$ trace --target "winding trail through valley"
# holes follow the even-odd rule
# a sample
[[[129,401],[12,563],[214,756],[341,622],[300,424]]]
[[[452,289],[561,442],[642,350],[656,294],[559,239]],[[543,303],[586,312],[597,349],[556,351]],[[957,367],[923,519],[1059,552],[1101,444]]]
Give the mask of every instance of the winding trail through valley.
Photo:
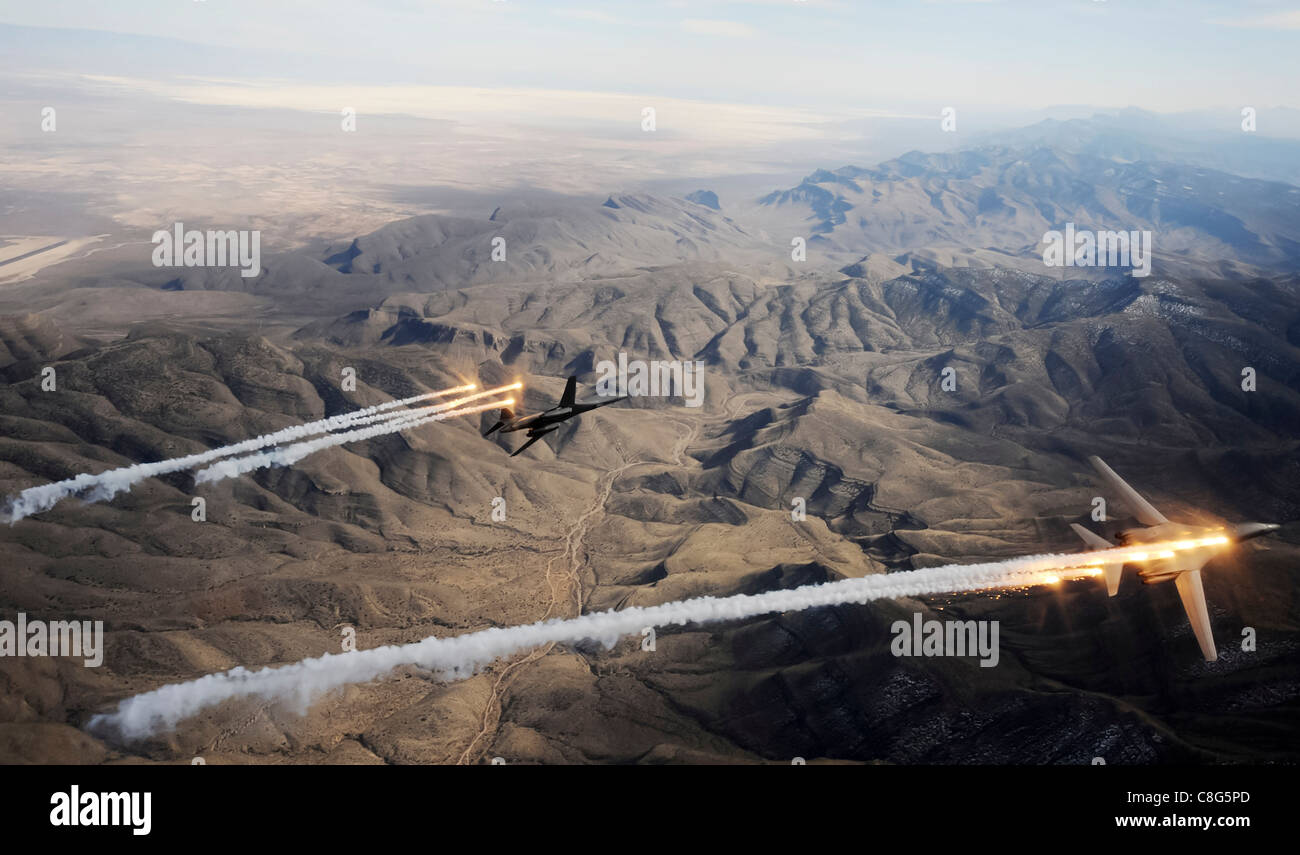
[[[625,462],[601,477],[594,501],[566,532],[563,550],[547,560],[545,577],[550,593],[550,602],[542,619],[555,618],[562,610],[568,616],[582,615],[585,600],[581,575],[586,565],[586,542],[596,517],[603,516],[614,485],[623,474],[638,466],[663,465],[658,461],[627,460],[627,455],[621,444],[616,442],[615,446]],[[490,739],[499,724],[504,695],[514,678],[524,666],[547,655],[555,647],[553,643],[536,649],[506,665],[497,676],[484,709],[479,730],[456,762],[458,766],[476,763],[490,745]],[[672,450],[674,465],[687,466],[687,451],[700,432],[703,418],[688,419],[672,418],[673,424],[683,428]],[[564,572],[556,574],[555,564],[564,561]]]

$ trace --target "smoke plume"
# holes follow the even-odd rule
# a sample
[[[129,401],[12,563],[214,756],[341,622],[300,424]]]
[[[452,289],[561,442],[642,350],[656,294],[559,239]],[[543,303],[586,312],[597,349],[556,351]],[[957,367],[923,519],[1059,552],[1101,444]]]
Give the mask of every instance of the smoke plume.
[[[186,456],[114,469],[96,474],[84,473],[69,479],[29,488],[10,500],[0,516],[11,524],[33,514],[48,510],[63,499],[77,495],[90,502],[107,500],[148,478],[185,470],[227,457],[339,429],[378,416],[385,418],[400,417],[404,413],[391,411],[425,400],[469,391],[476,387],[471,384],[391,401],[332,417],[290,427],[230,445]]]
[[[514,404],[512,399],[504,399],[442,412],[447,405],[416,409],[367,427],[330,435],[243,457],[223,460],[198,472],[195,478],[195,484],[215,482],[259,469],[274,466],[288,466],[320,450],[402,431],[454,417],[473,414]]]
[[[310,658],[291,665],[251,670],[241,667],[188,682],[169,685],[122,701],[115,712],[92,718],[91,729],[116,733],[129,740],[174,728],[181,720],[229,699],[249,697],[289,702],[302,712],[321,694],[348,684],[372,681],[400,666],[413,665],[430,669],[446,679],[466,678],[495,659],[548,643],[575,643],[592,638],[610,647],[622,636],[641,632],[644,627],[707,623],[841,604],[859,604],[881,599],[1037,584],[1056,577],[1096,575],[1095,564],[1122,559],[1132,548],[1063,555],[1039,555],[977,565],[953,565],[879,575],[752,595],[695,598],[651,607],[634,607],[507,628],[493,628],[452,637],[431,637],[415,643]]]

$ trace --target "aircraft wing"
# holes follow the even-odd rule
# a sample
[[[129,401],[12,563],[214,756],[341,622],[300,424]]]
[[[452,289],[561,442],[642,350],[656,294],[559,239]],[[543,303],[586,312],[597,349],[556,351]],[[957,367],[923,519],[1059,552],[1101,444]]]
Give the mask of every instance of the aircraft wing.
[[[1133,511],[1140,522],[1145,525],[1152,526],[1163,524],[1169,522],[1166,518],[1135,490],[1122,479],[1102,460],[1096,456],[1092,456],[1088,459],[1108,485],[1122,497],[1126,505]]]
[[[558,425],[539,431],[535,434],[530,432],[527,441],[516,450],[510,454],[511,457],[516,456],[521,453],[544,436],[558,429]]]
[[[1175,583],[1192,628],[1204,657],[1206,661],[1216,661],[1217,651],[1214,642],[1199,569],[1181,572],[1175,579]]]
[[[513,411],[508,408],[501,408],[498,421],[483,434],[484,437],[488,436],[509,423],[515,419]]]

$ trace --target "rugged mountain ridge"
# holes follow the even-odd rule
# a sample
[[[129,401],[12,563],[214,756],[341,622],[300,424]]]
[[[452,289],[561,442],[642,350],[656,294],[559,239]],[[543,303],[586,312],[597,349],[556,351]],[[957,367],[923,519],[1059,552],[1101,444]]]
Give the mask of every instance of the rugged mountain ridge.
[[[1241,263],[1292,272],[1300,265],[1300,233],[1296,226],[1300,212],[1300,189],[1284,183],[1245,178],[1211,169],[1157,161],[1124,162],[1045,146],[989,146],[944,154],[913,152],[869,168],[851,166],[813,172],[794,188],[774,191],[758,200],[761,206],[800,213],[811,233],[836,250],[890,252],[933,246],[997,249],[1023,255],[1041,254],[1043,234],[1072,222],[1081,230],[1152,230],[1155,250],[1167,265],[1182,258],[1210,261],[1235,260]]]

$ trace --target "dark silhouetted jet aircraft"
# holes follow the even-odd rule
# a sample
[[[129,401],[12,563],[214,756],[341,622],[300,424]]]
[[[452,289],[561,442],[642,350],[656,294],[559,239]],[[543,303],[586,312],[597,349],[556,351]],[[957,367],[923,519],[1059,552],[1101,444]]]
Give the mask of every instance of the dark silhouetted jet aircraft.
[[[540,413],[517,418],[511,409],[505,408],[501,409],[498,421],[484,433],[485,437],[499,430],[503,433],[526,430],[528,439],[522,446],[511,454],[512,457],[519,454],[543,436],[558,429],[561,423],[588,411],[625,399],[627,395],[596,403],[580,404],[575,403],[576,389],[576,376],[570,376],[568,380],[562,397],[558,405]]]

